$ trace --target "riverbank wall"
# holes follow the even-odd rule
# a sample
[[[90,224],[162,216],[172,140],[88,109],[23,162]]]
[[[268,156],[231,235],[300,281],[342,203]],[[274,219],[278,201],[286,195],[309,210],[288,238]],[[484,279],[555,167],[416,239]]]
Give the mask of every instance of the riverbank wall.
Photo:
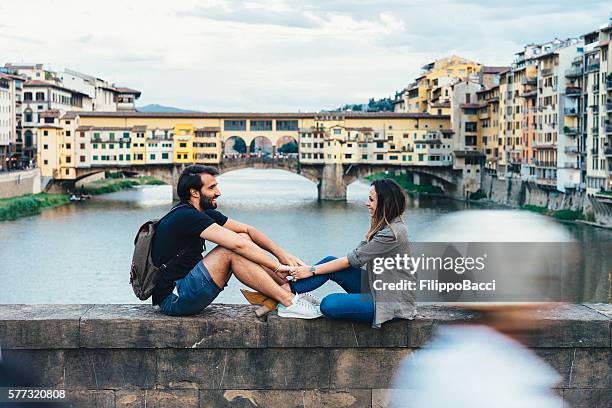
[[[486,197],[480,201],[518,208],[529,206],[545,209],[552,213],[569,210],[580,214],[582,219],[594,225],[608,228],[612,228],[612,196],[609,203],[582,192],[561,193],[563,192],[544,190],[533,183],[514,178],[501,180],[492,175],[483,175],[481,189]]]
[[[42,191],[40,169],[34,169],[30,170],[5,172],[0,172],[0,198],[8,198],[20,196],[28,194],[37,194]]]
[[[378,330],[362,324],[326,319],[304,320],[280,318],[273,312],[263,319],[255,317],[253,306],[213,304],[198,315],[187,317],[168,317],[149,305],[0,305],[0,343],[3,361],[20,366],[29,374],[38,376],[38,386],[65,390],[73,405],[80,407],[311,407],[387,407],[394,372],[402,360],[428,343],[438,328],[445,325],[474,323],[478,315],[454,307],[438,305],[421,305],[415,320],[387,322]],[[553,390],[574,408],[611,406],[612,390],[610,376],[612,306],[603,304],[592,305],[567,305],[555,310],[536,311],[534,330],[522,340],[532,351],[556,370],[562,378]]]

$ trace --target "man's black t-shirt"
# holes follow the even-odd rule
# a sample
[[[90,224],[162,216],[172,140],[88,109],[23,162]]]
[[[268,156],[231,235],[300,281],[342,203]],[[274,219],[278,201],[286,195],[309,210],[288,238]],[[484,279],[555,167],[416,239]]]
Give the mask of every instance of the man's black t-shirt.
[[[189,204],[181,204],[159,222],[153,241],[152,256],[154,264],[159,267],[173,258],[187,247],[189,248],[185,254],[172,262],[162,274],[154,290],[152,300],[154,305],[160,304],[173,290],[175,286],[175,281],[184,277],[202,260],[202,253],[205,249],[205,240],[199,236],[204,230],[214,223],[224,226],[228,218],[218,211],[212,209],[201,212]]]

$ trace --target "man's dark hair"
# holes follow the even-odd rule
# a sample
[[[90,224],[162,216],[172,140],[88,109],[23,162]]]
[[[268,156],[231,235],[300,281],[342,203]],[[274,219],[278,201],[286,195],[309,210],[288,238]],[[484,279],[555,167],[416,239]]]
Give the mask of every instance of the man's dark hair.
[[[219,173],[218,169],[212,166],[208,166],[195,164],[194,165],[190,165],[184,168],[179,178],[177,186],[177,194],[181,202],[184,203],[188,202],[190,197],[190,189],[195,189],[200,191],[203,185],[201,178],[201,174],[208,174],[214,176],[218,175]]]

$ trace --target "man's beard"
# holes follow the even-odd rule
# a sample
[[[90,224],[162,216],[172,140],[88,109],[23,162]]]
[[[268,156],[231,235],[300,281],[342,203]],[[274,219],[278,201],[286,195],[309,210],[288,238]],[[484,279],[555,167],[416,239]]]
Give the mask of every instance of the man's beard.
[[[200,207],[202,210],[214,209],[218,206],[212,202],[212,200],[217,197],[209,198],[201,194],[200,197],[199,201]]]

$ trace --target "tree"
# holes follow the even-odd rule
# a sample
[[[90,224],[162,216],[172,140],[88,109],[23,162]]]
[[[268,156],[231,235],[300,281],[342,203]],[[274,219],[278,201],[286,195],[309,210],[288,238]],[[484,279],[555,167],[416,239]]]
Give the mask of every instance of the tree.
[[[293,141],[288,143],[287,143],[278,148],[278,152],[284,154],[294,153],[298,153],[298,146],[297,142]]]

